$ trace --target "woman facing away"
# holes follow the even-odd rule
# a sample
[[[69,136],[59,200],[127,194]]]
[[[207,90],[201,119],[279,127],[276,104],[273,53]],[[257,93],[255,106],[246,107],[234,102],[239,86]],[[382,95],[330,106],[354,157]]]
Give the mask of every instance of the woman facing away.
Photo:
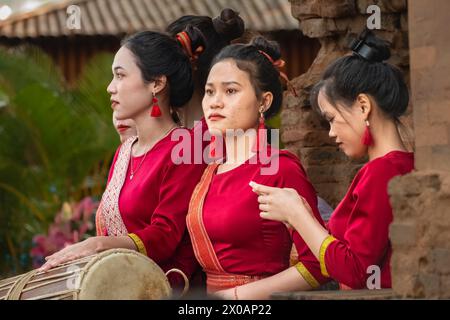
[[[317,196],[305,173],[297,157],[286,151],[281,151],[265,143],[264,118],[276,114],[281,107],[282,93],[278,67],[283,64],[278,45],[261,37],[255,37],[249,45],[237,44],[228,46],[221,50],[212,63],[205,87],[205,95],[203,99],[203,110],[210,131],[218,135],[223,135],[226,149],[226,160],[222,163],[210,164],[205,171],[191,198],[187,220],[187,224],[195,254],[207,276],[207,291],[222,297],[241,298],[238,286],[271,276],[288,268],[291,248],[294,240],[299,256],[299,262],[295,268],[298,277],[305,286],[316,287],[325,279],[320,272],[319,263],[296,232],[287,228],[283,223],[262,219],[259,215],[257,197],[249,185],[250,180],[276,187],[286,187],[293,188],[306,198],[317,221],[321,221],[317,208]],[[244,133],[259,128],[258,136]],[[216,150],[214,144],[223,140],[219,139],[212,143],[212,149]],[[269,155],[270,161],[266,161],[265,155]],[[279,287],[271,287],[275,292]]]
[[[261,217],[276,221],[283,221],[291,226],[301,235],[316,258],[319,259],[322,276],[338,281],[342,288],[360,289],[369,287],[391,288],[390,260],[392,251],[389,239],[389,226],[393,218],[387,187],[391,178],[411,172],[414,167],[413,153],[407,151],[398,131],[399,118],[407,109],[409,98],[407,87],[400,71],[385,61],[391,56],[388,45],[367,30],[352,45],[353,53],[337,60],[326,69],[321,80],[314,88],[311,95],[311,102],[320,112],[330,124],[329,136],[334,139],[341,150],[350,158],[360,158],[368,155],[369,161],[357,173],[346,194],[331,216],[327,230],[314,216],[310,206],[301,194],[290,188],[275,188],[254,182],[250,184],[258,195],[259,207]],[[268,279],[257,284],[239,287],[242,297],[248,297],[259,291],[261,295],[268,294],[270,283],[275,281],[291,283],[291,288],[297,290],[306,290],[310,288],[296,279],[297,276],[292,268],[285,271],[284,277]]]

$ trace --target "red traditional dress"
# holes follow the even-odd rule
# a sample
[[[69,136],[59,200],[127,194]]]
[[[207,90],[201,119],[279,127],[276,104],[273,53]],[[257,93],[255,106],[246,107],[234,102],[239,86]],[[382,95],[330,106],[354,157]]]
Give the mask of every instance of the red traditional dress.
[[[263,175],[261,169],[270,166],[259,161],[255,162],[255,156],[232,170],[222,173],[217,173],[217,164],[210,164],[204,173],[192,196],[187,218],[188,228],[197,259],[207,275],[207,290],[212,292],[233,287],[273,275],[289,267],[289,261],[294,231],[290,230],[282,223],[261,218],[257,196],[249,185],[250,181],[276,187],[287,187],[296,189],[308,202],[318,220],[322,222],[317,207],[317,196],[298,158],[288,152],[272,149],[272,159],[278,158],[279,168],[275,175]],[[300,261],[297,265],[297,269],[311,286],[315,287],[325,280],[320,271],[320,264],[300,237],[294,236]]]
[[[323,242],[320,251],[320,262],[323,275],[334,279],[340,283],[343,288],[351,288],[355,289],[366,288],[366,281],[374,272],[370,266],[376,266],[380,268],[381,274],[381,288],[391,288],[390,260],[392,251],[389,239],[389,226],[393,219],[392,209],[387,191],[388,183],[393,177],[406,174],[414,169],[414,160],[413,153],[398,151],[393,151],[381,157],[374,159],[362,167],[355,177],[346,195],[331,216],[328,226],[331,235]]]
[[[131,148],[137,137],[130,138],[118,148],[111,167],[107,187],[103,195],[96,219],[97,229],[97,235],[108,236],[120,236],[127,235],[132,238],[140,252],[146,255],[160,265],[163,271],[175,267],[180,269],[189,277],[195,270],[196,264],[190,243],[190,239],[186,229],[186,216],[191,195],[207,164],[176,164],[172,159],[172,150],[179,143],[178,138],[172,139],[179,129],[174,129],[159,141],[144,155],[131,158]],[[205,130],[207,124],[203,121],[195,129]],[[131,179],[131,163],[133,164],[134,175]],[[194,130],[190,130],[191,138]]]

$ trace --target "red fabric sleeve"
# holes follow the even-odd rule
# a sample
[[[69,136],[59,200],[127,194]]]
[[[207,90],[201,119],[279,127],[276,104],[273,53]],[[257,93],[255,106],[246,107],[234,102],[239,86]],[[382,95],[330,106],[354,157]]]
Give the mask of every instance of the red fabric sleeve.
[[[280,161],[278,179],[273,185],[282,188],[293,188],[306,200],[312,209],[317,220],[323,225],[324,224],[317,207],[317,195],[314,188],[310,182],[302,165],[296,156],[286,151],[280,151]],[[319,284],[322,284],[330,280],[321,274],[320,264],[303,239],[295,230],[290,230],[291,237],[294,243],[298,253],[298,259],[306,268]]]
[[[162,263],[169,258],[172,257],[184,234],[186,229],[186,216],[191,195],[202,174],[205,167],[204,165],[186,164],[177,165],[170,163],[164,175],[159,194],[159,203],[152,216],[150,225],[143,229],[134,232],[142,241],[146,248],[149,257],[158,263]]]
[[[189,280],[189,284],[191,288],[196,287],[203,285],[200,281],[200,278],[193,279],[195,274],[201,271],[200,263],[198,263],[194,253],[189,234],[188,235],[187,229],[180,243],[172,259],[167,263],[167,267],[162,265],[163,270],[167,272],[169,268],[176,268],[182,270]],[[184,286],[184,280],[180,274],[176,273],[172,273],[167,276],[171,284],[172,288],[177,288],[182,289]]]
[[[202,269],[195,256],[188,231],[186,229],[180,244],[177,248],[175,253],[168,264],[172,268],[177,268],[183,271],[188,278],[190,283],[190,288],[197,288],[205,285],[201,273]],[[184,280],[178,273],[171,273],[168,277],[172,287],[182,289],[184,285]],[[205,118],[203,116],[195,125],[192,129],[191,139],[195,138],[194,132],[198,130],[202,133],[199,137],[203,137],[203,133],[208,130]],[[202,154],[203,156],[203,151],[209,142],[202,140]],[[190,161],[194,161],[194,157],[192,157]],[[202,173],[204,168],[203,166]],[[193,188],[191,192],[193,192]]]
[[[355,204],[351,211],[344,238],[335,240],[329,244],[325,252],[325,263],[327,271],[331,277],[341,283],[354,289],[366,288],[366,281],[368,277],[367,268],[371,265],[378,265],[384,260],[389,244],[388,236],[389,232],[389,226],[393,218],[387,190],[389,180],[396,174],[393,168],[386,166],[381,162],[374,161],[360,171],[357,184],[352,193]]]

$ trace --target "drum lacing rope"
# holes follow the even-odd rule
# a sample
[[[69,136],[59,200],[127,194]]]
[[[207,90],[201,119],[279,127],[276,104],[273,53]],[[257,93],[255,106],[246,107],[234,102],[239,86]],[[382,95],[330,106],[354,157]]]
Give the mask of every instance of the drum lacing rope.
[[[29,272],[23,275],[11,288],[6,297],[6,300],[19,300],[22,293],[22,291],[27,284],[30,279],[38,272],[38,269]]]

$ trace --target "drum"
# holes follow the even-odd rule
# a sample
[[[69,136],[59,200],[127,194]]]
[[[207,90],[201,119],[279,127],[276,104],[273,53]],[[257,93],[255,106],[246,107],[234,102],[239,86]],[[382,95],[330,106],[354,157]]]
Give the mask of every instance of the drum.
[[[171,297],[172,291],[167,276],[170,272],[181,273],[186,283],[183,294],[187,291],[188,285],[186,276],[178,269],[169,270],[166,274],[156,263],[149,258],[135,251],[126,249],[111,249],[98,254],[72,261],[44,272],[34,270],[27,273],[0,281],[0,300],[40,300],[44,299],[59,300],[102,300],[139,299],[143,300],[166,299]]]

